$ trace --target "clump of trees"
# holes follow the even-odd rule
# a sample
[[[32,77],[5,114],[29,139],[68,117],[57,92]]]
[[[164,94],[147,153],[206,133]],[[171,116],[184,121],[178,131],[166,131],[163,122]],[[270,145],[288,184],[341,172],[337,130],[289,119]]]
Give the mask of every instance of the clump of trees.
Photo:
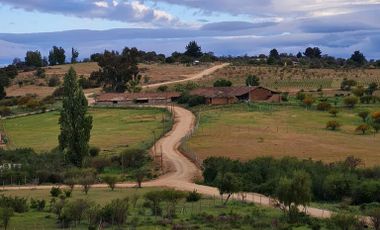
[[[380,187],[378,183],[380,172],[378,167],[362,169],[358,167],[362,161],[354,157],[348,157],[345,161],[337,162],[330,164],[325,164],[320,161],[302,160],[296,158],[286,157],[279,159],[268,157],[259,158],[245,162],[219,157],[209,157],[203,163],[203,174],[205,183],[216,187],[220,186],[221,179],[226,175],[234,179],[228,181],[238,180],[239,187],[238,191],[255,192],[270,196],[281,197],[280,201],[288,207],[290,203],[294,205],[298,195],[293,195],[296,197],[287,197],[297,190],[292,187],[293,182],[298,185],[304,183],[305,187],[300,192],[307,191],[310,185],[310,194],[306,194],[304,197],[305,204],[311,200],[314,201],[341,201],[345,198],[351,198],[353,204],[359,204],[375,202],[380,202],[379,197],[375,194],[380,192]],[[294,182],[295,175],[300,177],[300,182]],[[280,184],[284,186],[284,191],[279,191],[278,188]],[[287,188],[289,192],[284,192]],[[224,193],[228,194],[228,191]]]
[[[224,79],[219,79],[213,83],[213,86],[216,87],[230,87],[232,86],[232,82],[228,80]]]

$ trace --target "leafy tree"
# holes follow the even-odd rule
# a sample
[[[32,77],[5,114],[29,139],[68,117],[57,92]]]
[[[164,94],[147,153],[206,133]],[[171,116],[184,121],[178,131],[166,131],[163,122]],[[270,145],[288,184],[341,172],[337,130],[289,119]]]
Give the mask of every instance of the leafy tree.
[[[280,56],[277,50],[276,49],[272,49],[270,52],[269,57],[267,62],[269,65],[276,64],[279,62],[280,58]]]
[[[302,58],[303,56],[301,52],[298,52],[296,56],[298,59]]]
[[[330,121],[328,121],[326,125],[326,129],[329,129],[334,131],[341,127],[341,125],[338,121],[334,120]]]
[[[304,53],[305,56],[309,58],[321,58],[321,54],[322,54],[321,50],[317,47],[311,48],[313,47],[310,47],[306,48],[306,49]]]
[[[78,167],[82,166],[84,157],[88,155],[90,134],[92,127],[92,118],[87,112],[88,103],[83,91],[78,85],[76,73],[74,69],[70,68],[64,79],[63,90],[64,88],[62,109],[59,121],[61,132],[59,136],[59,148],[64,151],[68,161],[69,162]]]
[[[186,50],[184,54],[189,57],[196,58],[200,58],[203,54],[201,48],[197,43],[196,41],[192,41],[186,46]]]
[[[106,91],[119,92],[125,92],[127,89],[127,84],[130,80],[134,82],[128,86],[131,91],[136,87],[140,79],[139,74],[138,63],[139,51],[135,48],[130,49],[126,47],[120,55],[118,52],[112,51],[105,51],[103,55],[100,56],[98,63],[101,69],[98,71],[92,73],[90,79],[94,80],[103,85],[103,87]]]
[[[65,52],[65,50],[61,47],[53,46],[49,53],[49,57],[48,57],[50,65],[55,65],[59,64],[60,65],[65,64],[66,57]]]
[[[176,206],[179,201],[180,200],[184,198],[185,198],[186,194],[184,192],[175,190],[173,189],[167,189],[160,192],[162,195],[163,200],[167,202],[168,204],[167,209],[168,207],[167,214],[169,218],[173,218],[175,216],[176,212]]]
[[[366,122],[367,118],[369,115],[370,114],[369,111],[361,111],[363,112],[359,112],[358,115],[362,120],[364,122]]]
[[[257,76],[253,75],[248,75],[250,76],[247,76],[246,80],[245,84],[246,82],[246,86],[259,86],[260,84],[260,80]]]
[[[350,59],[350,61],[352,61],[355,65],[359,67],[362,66],[367,63],[367,61],[364,55],[359,51],[355,51],[352,55]]]
[[[218,80],[214,82],[213,86],[216,87],[230,87],[232,86],[232,82],[228,80],[224,79],[218,79]]]
[[[147,174],[146,169],[141,168],[137,170],[136,170],[134,174],[134,176],[135,176],[138,188],[142,188],[142,183]]]
[[[343,103],[349,108],[354,108],[355,106],[358,102],[358,98],[354,96],[348,96],[343,99]]]
[[[226,173],[225,175],[221,175],[217,183],[217,187],[221,196],[222,196],[227,193],[227,197],[224,202],[224,205],[226,205],[229,199],[233,193],[236,193],[240,191],[241,187],[240,181],[238,179],[234,174],[230,173]]]
[[[72,64],[77,63],[77,58],[79,57],[79,53],[78,50],[77,50],[73,48],[72,47],[71,54],[71,62]]]
[[[116,184],[119,180],[119,178],[117,176],[113,175],[106,175],[102,177],[102,180],[109,186],[112,191],[115,189]]]
[[[25,65],[33,67],[42,67],[43,65],[42,61],[42,57],[40,51],[36,50],[37,51],[27,51],[25,59]]]
[[[356,180],[354,176],[348,174],[340,173],[332,173],[325,178],[323,185],[323,189],[325,192],[325,198],[328,200],[340,201],[343,197],[348,196],[352,193]]]
[[[65,204],[62,211],[62,219],[67,221],[67,220],[76,222],[75,223],[75,225],[80,224],[82,220],[85,216],[86,212],[90,209],[93,204],[87,200],[83,199],[78,199]]]
[[[288,211],[292,210],[293,205],[296,209],[300,205],[306,207],[311,200],[311,180],[310,176],[307,172],[303,171],[294,171],[292,179],[285,177],[281,178],[277,190],[277,197],[280,202],[285,206],[286,206]]]
[[[96,172],[94,169],[90,168],[86,169],[83,169],[81,170],[77,180],[80,185],[82,186],[83,190],[83,192],[87,195],[91,187],[96,181]]]

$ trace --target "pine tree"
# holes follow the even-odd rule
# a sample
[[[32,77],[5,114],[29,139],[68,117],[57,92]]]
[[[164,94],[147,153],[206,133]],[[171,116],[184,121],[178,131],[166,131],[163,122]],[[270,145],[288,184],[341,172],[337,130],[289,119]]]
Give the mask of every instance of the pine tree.
[[[78,85],[76,71],[71,67],[64,79],[63,107],[59,121],[61,132],[59,136],[59,147],[64,152],[66,161],[78,167],[81,167],[83,162],[84,157],[88,155],[89,147],[90,134],[92,127],[92,118],[87,112],[88,103],[83,91]]]

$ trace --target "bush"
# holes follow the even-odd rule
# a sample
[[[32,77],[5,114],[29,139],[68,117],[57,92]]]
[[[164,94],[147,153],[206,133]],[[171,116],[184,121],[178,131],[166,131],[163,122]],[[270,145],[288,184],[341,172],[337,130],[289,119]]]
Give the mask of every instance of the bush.
[[[366,124],[362,124],[358,126],[355,130],[355,131],[360,132],[364,135],[366,132],[370,130],[370,126]]]
[[[330,114],[334,117],[336,117],[339,112],[340,111],[336,108],[331,108],[329,111]]]
[[[100,148],[99,147],[91,146],[89,149],[89,153],[91,157],[95,157],[99,155],[100,151]]]
[[[35,76],[42,78],[44,78],[46,76],[45,73],[45,69],[39,67],[39,68],[36,69]]]
[[[10,108],[9,107],[1,106],[0,109],[0,116],[5,117],[3,116],[8,116],[12,115],[12,112]]]
[[[369,111],[361,111],[363,112],[359,112],[358,115],[361,119],[362,117],[362,121],[365,122],[366,122],[366,120],[369,115]]]
[[[138,168],[142,167],[147,160],[148,160],[148,156],[146,151],[145,150],[137,149],[127,149],[120,155],[119,160],[120,165],[127,168],[129,167],[132,168]]]
[[[2,195],[0,197],[0,207],[3,208],[10,208],[14,210],[15,212],[19,213],[23,213],[28,211],[28,208],[27,199],[25,198],[14,196],[16,197],[9,197]]]
[[[30,203],[30,208],[32,209],[36,209],[38,211],[43,211],[46,205],[46,201],[42,199],[42,200],[35,199],[31,198]]]
[[[113,200],[103,208],[102,213],[103,220],[110,224],[115,224],[119,227],[124,224],[126,223],[128,214],[128,207],[129,201],[126,197],[126,199],[119,199]]]
[[[220,79],[216,81],[215,81],[213,85],[215,87],[230,87],[232,86],[232,82],[228,80],[224,79]]]
[[[52,187],[50,191],[51,196],[53,197],[57,197],[62,194],[62,190],[58,187]]]
[[[188,101],[188,105],[191,107],[192,107],[205,104],[206,102],[206,98],[202,96],[193,95],[192,97],[191,95]]]
[[[337,121],[335,120],[331,120],[333,121],[328,121],[326,125],[326,129],[329,129],[334,131],[341,127],[340,123]]]
[[[356,187],[353,194],[353,201],[355,204],[359,204],[376,202],[380,202],[380,196],[379,198],[380,190],[380,182],[375,180],[369,180],[363,182],[356,186]]]
[[[354,96],[349,96],[345,97],[343,101],[345,105],[349,108],[354,108],[355,106],[358,102],[358,98]]]
[[[48,86],[51,87],[55,87],[59,85],[60,85],[61,82],[59,77],[57,76],[53,76],[49,78],[48,82]]]
[[[350,214],[335,214],[329,219],[329,223],[328,221],[330,228],[328,229],[340,229],[345,230],[354,229],[359,225],[359,221],[358,218]]]
[[[330,103],[324,102],[320,102],[317,106],[317,110],[322,111],[329,111],[331,108],[332,107]]]
[[[247,76],[246,80],[245,84],[246,82],[246,86],[259,86],[260,84],[260,80],[257,76],[253,75],[248,75],[250,76]]]
[[[157,90],[159,92],[166,92],[168,90],[168,86],[166,85],[162,85],[158,87]]]
[[[115,187],[117,182],[119,182],[119,180],[118,176],[112,175],[106,175],[102,177],[102,181],[106,183],[110,188],[113,191]]]
[[[193,192],[189,192],[186,198],[186,201],[189,202],[195,202],[199,201],[202,197],[200,193],[199,193],[195,190],[191,191]]]
[[[92,168],[95,168],[98,173],[102,172],[103,171],[105,167],[107,167],[111,165],[111,160],[108,158],[104,156],[98,156],[90,159],[90,164]]]

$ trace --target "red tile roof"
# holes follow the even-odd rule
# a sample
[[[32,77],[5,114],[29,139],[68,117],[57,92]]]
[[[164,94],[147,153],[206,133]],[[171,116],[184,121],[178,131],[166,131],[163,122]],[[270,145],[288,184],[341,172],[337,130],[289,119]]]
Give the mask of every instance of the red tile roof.
[[[192,90],[190,94],[193,95],[198,95],[210,98],[225,97],[238,97],[253,91],[259,88],[267,89],[266,88],[258,86],[258,87],[239,86],[241,87],[213,87],[199,88]],[[269,89],[268,89],[266,90],[268,90],[274,93],[278,93]]]

